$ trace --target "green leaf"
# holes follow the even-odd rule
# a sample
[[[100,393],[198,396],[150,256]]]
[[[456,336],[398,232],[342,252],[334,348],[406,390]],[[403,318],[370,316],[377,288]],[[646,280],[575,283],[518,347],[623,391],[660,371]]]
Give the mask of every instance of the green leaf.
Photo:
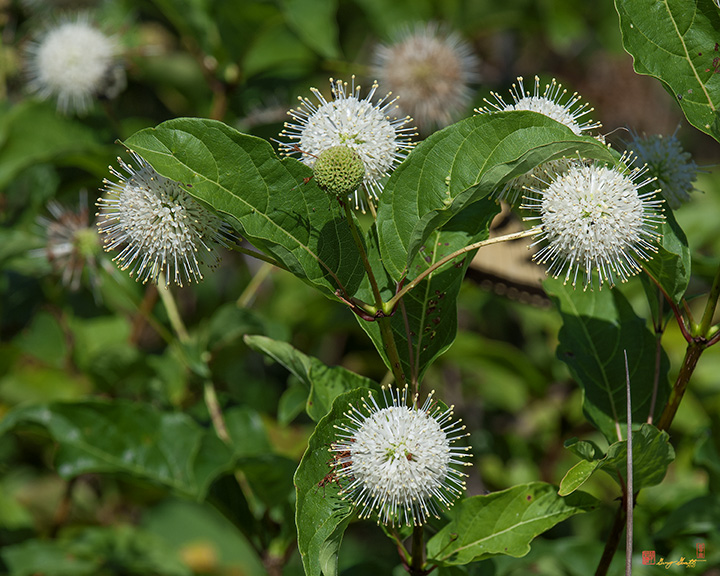
[[[558,496],[556,486],[540,482],[534,482],[528,484],[515,486],[506,490],[482,496],[470,497],[459,503],[453,515],[453,520],[448,524],[429,541],[427,547],[428,561],[442,565],[458,565],[480,560],[500,554],[521,558],[530,551],[530,542],[537,536],[564,520],[576,514],[593,510],[598,501],[590,495],[580,492],[565,498]]]
[[[646,262],[643,266],[662,287],[665,292],[675,304],[680,304],[689,284],[691,272],[691,258],[687,238],[677,222],[671,210],[666,210],[666,219],[660,230],[662,237],[658,252],[650,261]]]
[[[302,182],[313,173],[308,167],[290,158],[280,161],[268,142],[259,138],[242,134],[219,121],[185,118],[166,121],[155,128],[139,131],[126,141],[126,145],[142,156],[161,174],[186,185],[188,193],[206,202],[219,211],[234,217],[242,235],[257,248],[283,264],[294,274],[329,294],[334,294],[341,283],[349,294],[354,294],[364,274],[360,258],[345,219],[338,212],[329,209],[330,199],[312,181]]]
[[[717,44],[720,27],[720,13],[711,0],[616,0],[615,4],[619,15],[624,47],[633,56],[635,72],[656,77],[677,100],[689,122],[698,129],[720,140],[720,117],[717,109],[720,102],[720,67],[717,59],[720,55]]]
[[[329,413],[320,421],[309,441],[308,448],[303,457],[294,478],[296,489],[296,524],[298,532],[298,545],[306,576],[337,576],[337,556],[344,532],[353,516],[353,507],[338,496],[339,486],[327,475],[331,473],[329,462],[332,458],[328,448],[335,441],[337,432],[334,426],[338,419],[342,418],[350,403],[358,404],[368,391],[360,389],[351,391],[336,398]]]
[[[629,303],[619,290],[578,291],[556,279],[548,279],[544,285],[549,296],[556,302],[564,322],[559,335],[558,357],[568,365],[573,376],[584,391],[583,409],[588,419],[612,442],[620,439],[626,423],[626,379],[624,351],[627,351],[630,378],[633,422],[640,423],[647,421],[652,405],[654,418],[658,417],[670,391],[667,377],[669,362],[664,351],[660,351],[659,366],[656,366],[657,340],[646,326],[644,321],[635,315]],[[656,373],[658,390],[654,393]]]
[[[263,336],[251,335],[245,337],[245,341],[250,348],[266,355],[282,365],[298,378],[309,390],[306,408],[308,415],[316,422],[326,415],[336,397],[346,392],[360,388],[365,389],[378,389],[378,385],[371,380],[341,367],[329,367],[316,358],[304,354],[287,343],[274,340]]]
[[[86,473],[128,474],[150,482],[163,485],[179,493],[199,500],[204,498],[210,482],[232,466],[234,458],[230,449],[211,432],[202,428],[189,417],[180,413],[163,413],[145,405],[122,401],[109,402],[91,401],[89,402],[40,404],[17,408],[9,412],[0,422],[0,434],[34,425],[42,427],[59,446],[55,463],[59,474],[67,479]]]
[[[336,14],[337,10],[337,1],[319,0],[282,0],[281,4],[285,12],[288,24],[301,39],[325,58],[338,58],[340,54],[338,43],[338,34]]]
[[[47,540],[31,539],[15,545],[4,547],[1,554],[9,569],[10,576],[33,576],[40,573],[46,576],[91,576],[114,573],[131,574],[152,574],[158,576],[191,576],[192,572],[173,549],[160,537],[129,525],[121,525],[109,527],[87,527],[65,530],[57,540]]]
[[[418,145],[392,175],[386,184],[378,206],[378,231],[381,255],[386,268],[395,281],[400,281],[411,268],[420,248],[434,231],[441,227],[464,208],[485,197],[504,183],[546,161],[564,156],[582,156],[614,161],[610,150],[594,138],[577,136],[567,127],[541,114],[522,110],[502,113],[476,115],[437,132]]]
[[[432,362],[452,345],[457,333],[457,297],[466,271],[476,251],[471,251],[452,261],[431,274],[406,295],[396,309],[390,321],[404,373],[409,381],[421,381],[425,372]],[[455,216],[440,229],[432,232],[416,256],[406,279],[407,284],[443,257],[487,237],[490,223],[499,210],[498,203],[483,198]],[[378,323],[364,321],[358,317],[358,322],[368,334],[389,368],[389,364]],[[373,228],[367,239],[369,257],[374,270],[380,269],[382,262]],[[381,285],[383,298],[387,301],[395,292],[395,282],[387,277],[378,280]],[[357,296],[366,301],[373,301],[369,285],[365,282]]]
[[[669,435],[649,424],[643,424],[639,430],[633,432],[633,492],[659,484],[665,476],[668,467],[675,457],[674,449],[669,442]],[[627,441],[623,440],[615,443],[609,447],[607,455],[599,459],[584,460],[575,465],[565,476],[561,481],[559,495],[565,496],[573,492],[585,483],[596,470],[604,470],[614,479],[619,482],[625,483],[627,470]]]
[[[21,170],[43,162],[72,154],[80,154],[100,147],[93,131],[85,125],[57,113],[49,104],[28,100],[12,107],[0,127],[0,190],[4,189],[16,176]]]

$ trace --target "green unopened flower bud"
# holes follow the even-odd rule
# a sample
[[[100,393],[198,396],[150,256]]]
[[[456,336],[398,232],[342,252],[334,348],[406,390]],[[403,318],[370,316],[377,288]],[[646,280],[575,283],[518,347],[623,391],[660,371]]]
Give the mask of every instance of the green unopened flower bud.
[[[316,160],[313,167],[315,180],[319,187],[328,193],[340,198],[344,198],[356,191],[363,181],[365,174],[365,166],[359,155],[350,147],[339,145],[324,150]]]

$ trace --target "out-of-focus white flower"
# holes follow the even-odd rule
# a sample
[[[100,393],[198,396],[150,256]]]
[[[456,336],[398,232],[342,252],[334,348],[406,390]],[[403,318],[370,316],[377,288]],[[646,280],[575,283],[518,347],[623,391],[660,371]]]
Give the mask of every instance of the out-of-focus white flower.
[[[57,108],[63,112],[85,112],[95,97],[113,98],[125,87],[125,73],[119,58],[121,50],[116,38],[107,35],[91,24],[87,15],[79,15],[73,20],[66,20],[48,29],[38,41],[30,43],[27,48],[27,72],[29,79],[28,88],[44,99],[52,97],[57,98]]]
[[[421,131],[425,133],[436,127],[445,127],[465,111],[472,95],[469,85],[479,80],[479,60],[474,54],[470,45],[454,32],[446,32],[436,23],[432,22],[403,29],[396,41],[389,44],[382,44],[375,48],[373,73],[383,87],[399,97],[398,104],[402,112],[413,117]]]
[[[137,280],[158,282],[160,275],[164,273],[166,285],[171,281],[181,286],[186,282],[199,282],[203,277],[200,268],[201,260],[213,268],[220,263],[215,245],[227,246],[225,239],[230,230],[227,224],[189,195],[180,183],[161,176],[140,155],[130,152],[139,167],[135,168],[117,158],[128,177],[111,168],[111,172],[120,182],[104,181],[106,195],[98,200],[99,213],[98,230],[105,235],[105,251],[121,250],[114,259],[123,270],[130,268]]]
[[[549,263],[548,273],[555,277],[563,276],[575,286],[579,271],[584,271],[584,288],[591,286],[593,271],[597,272],[600,288],[606,281],[611,287],[618,278],[623,282],[641,270],[638,260],[648,260],[650,253],[658,251],[655,245],[659,237],[657,229],[664,219],[661,206],[662,202],[655,197],[656,189],[641,193],[640,189],[653,181],[643,168],[609,167],[591,162],[580,162],[542,186],[528,189],[531,193],[522,207],[540,214],[526,219],[540,221],[536,228],[540,238],[535,242],[545,244],[532,258],[540,263]],[[629,160],[629,156],[623,156],[621,164]]]
[[[415,396],[411,406],[407,405],[408,388],[389,390],[390,401],[383,388],[384,405],[380,405],[371,392],[360,408],[353,405],[345,415],[347,420],[338,425],[338,440],[331,445],[335,477],[342,487],[341,494],[360,508],[360,517],[369,517],[377,512],[378,522],[387,525],[422,525],[432,516],[438,516],[438,506],[449,507],[460,495],[465,488],[464,475],[457,467],[469,465],[464,459],[470,456],[469,448],[453,446],[457,439],[467,435],[459,422],[452,419],[453,408],[441,408],[430,394],[420,408]]]
[[[382,190],[382,180],[391,173],[402,160],[413,145],[410,139],[413,129],[404,126],[412,120],[408,117],[399,119],[389,117],[395,100],[388,100],[389,94],[374,104],[372,100],[379,85],[375,82],[366,98],[360,99],[360,88],[353,77],[350,87],[341,81],[331,80],[333,99],[328,101],[316,87],[311,89],[318,101],[318,105],[306,98],[299,98],[301,106],[288,112],[295,122],[288,122],[280,135],[291,142],[279,142],[282,152],[288,155],[298,154],[302,162],[312,167],[323,152],[333,147],[344,146],[355,151],[364,164],[365,172],[362,186],[353,192],[356,208],[364,209],[364,189],[371,200],[377,200]]]

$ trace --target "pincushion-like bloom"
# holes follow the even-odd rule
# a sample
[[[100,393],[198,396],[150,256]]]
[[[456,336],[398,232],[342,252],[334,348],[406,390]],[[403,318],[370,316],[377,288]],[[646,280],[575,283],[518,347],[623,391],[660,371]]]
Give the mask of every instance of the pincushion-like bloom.
[[[546,84],[541,97],[540,92],[540,79],[536,75],[533,94],[525,89],[522,76],[517,78],[518,84],[513,84],[510,94],[513,100],[513,104],[507,104],[501,95],[491,92],[497,102],[484,101],[489,105],[475,110],[479,114],[516,110],[533,111],[549,117],[565,125],[578,136],[600,127],[601,123],[590,120],[580,120],[594,110],[587,103],[581,104],[581,98],[576,92],[566,99],[567,91],[553,78],[550,84]],[[497,198],[504,200],[511,204],[515,203],[525,187],[531,185],[537,186],[545,173],[562,174],[569,166],[570,160],[560,159],[540,165],[526,174],[519,176],[511,181],[497,193]]]
[[[360,99],[360,86],[355,86],[354,76],[350,87],[341,81],[331,80],[333,100],[328,101],[316,87],[311,89],[320,104],[315,104],[307,98],[299,98],[301,106],[288,112],[295,122],[287,122],[280,135],[291,142],[279,142],[282,151],[288,155],[299,154],[301,161],[312,168],[317,159],[324,151],[337,146],[346,146],[355,151],[364,164],[365,172],[362,186],[354,191],[355,207],[364,209],[364,189],[371,198],[377,200],[382,190],[382,180],[392,172],[405,156],[411,147],[412,128],[405,127],[411,118],[390,118],[390,113],[395,101],[387,96],[375,103],[371,102],[378,87],[375,82],[366,98]]]
[[[470,465],[463,460],[470,456],[468,447],[457,447],[453,445],[457,439],[467,435],[459,422],[452,419],[453,408],[441,408],[430,394],[420,408],[415,396],[411,406],[407,405],[408,389],[389,391],[390,401],[383,389],[384,406],[379,405],[372,392],[359,408],[351,405],[346,415],[347,420],[337,426],[339,439],[331,445],[335,476],[342,487],[341,494],[360,508],[360,516],[367,518],[377,512],[378,522],[387,525],[422,525],[432,516],[438,516],[438,505],[449,507],[460,495],[465,488],[464,474],[456,467]]]
[[[39,41],[30,43],[27,49],[27,69],[30,90],[36,93],[43,99],[57,97],[57,108],[63,112],[74,111],[81,113],[86,111],[94,97],[115,97],[125,86],[125,72],[119,60],[120,46],[114,37],[106,35],[90,23],[87,15],[81,15],[72,20],[67,20],[47,30]]]
[[[159,276],[164,273],[166,285],[171,281],[181,286],[186,282],[199,282],[203,277],[200,268],[201,260],[212,267],[218,266],[219,258],[215,248],[217,244],[227,246],[225,238],[230,229],[220,218],[189,195],[180,183],[161,176],[142,158],[134,152],[130,152],[139,167],[135,168],[118,158],[120,165],[129,176],[123,175],[111,167],[111,173],[119,179],[118,183],[104,180],[106,196],[98,200],[99,214],[98,229],[105,235],[105,251],[120,249],[119,253],[114,259],[123,270],[131,268],[130,275],[137,275],[137,280],[158,282]]]
[[[555,277],[564,276],[565,283],[570,279],[574,287],[580,270],[584,272],[584,288],[591,284],[593,271],[597,272],[600,288],[605,281],[612,287],[618,278],[623,282],[641,270],[638,260],[649,260],[649,253],[658,250],[654,244],[659,238],[657,229],[664,219],[661,207],[662,201],[655,197],[657,190],[640,192],[641,188],[653,182],[644,168],[610,167],[590,162],[580,162],[561,175],[557,176],[545,186],[528,189],[532,194],[525,197],[526,203],[521,207],[540,213],[525,219],[541,221],[536,228],[539,235],[537,242],[546,244],[532,258],[540,263],[550,263],[548,273]],[[621,164],[630,158],[623,156]]]
[[[534,111],[549,117],[567,126],[578,136],[601,126],[599,122],[580,119],[594,110],[593,108],[588,108],[588,103],[580,104],[581,98],[578,93],[574,93],[563,103],[568,91],[553,78],[550,84],[546,84],[542,96],[540,94],[540,78],[535,75],[535,86],[532,94],[525,89],[522,76],[517,78],[518,83],[513,85],[510,91],[513,100],[513,104],[507,104],[501,95],[495,92],[491,93],[497,102],[484,101],[491,107],[486,106],[475,110],[480,114],[500,111],[519,110]]]
[[[628,148],[637,155],[639,162],[646,163],[649,174],[656,177],[662,194],[670,207],[674,209],[680,208],[681,204],[690,200],[690,194],[694,189],[693,183],[697,177],[698,167],[692,159],[690,153],[685,151],[674,133],[671,137],[656,135],[641,137],[635,135],[633,141],[628,143]]]
[[[428,132],[435,127],[447,126],[464,111],[472,95],[469,85],[479,80],[479,61],[468,44],[456,33],[443,31],[437,23],[431,22],[404,29],[395,42],[375,48],[373,73],[379,80],[382,86],[398,96],[400,109],[414,118],[421,131]]]

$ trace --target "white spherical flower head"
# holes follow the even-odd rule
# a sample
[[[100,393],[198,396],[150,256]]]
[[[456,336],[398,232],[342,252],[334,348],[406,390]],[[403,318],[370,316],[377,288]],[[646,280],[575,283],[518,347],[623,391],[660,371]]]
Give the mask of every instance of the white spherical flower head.
[[[513,104],[507,104],[501,95],[494,92],[491,93],[497,102],[484,101],[489,105],[475,110],[481,114],[502,111],[521,110],[537,112],[553,119],[565,125],[578,135],[588,132],[602,126],[599,122],[588,120],[581,121],[580,119],[594,110],[586,104],[580,104],[581,98],[577,93],[573,93],[568,99],[563,102],[567,94],[567,90],[553,78],[550,84],[546,84],[542,96],[540,94],[540,78],[535,75],[535,86],[532,94],[524,88],[523,77],[518,77],[518,83],[514,84],[510,92],[513,99]]]
[[[582,117],[593,111],[587,104],[580,104],[581,98],[576,92],[563,102],[567,95],[567,90],[553,78],[550,84],[546,84],[542,96],[540,94],[540,80],[536,75],[533,94],[525,90],[523,77],[518,77],[518,83],[513,85],[510,91],[513,100],[513,104],[507,104],[501,95],[491,92],[497,102],[484,101],[490,106],[476,109],[477,113],[484,114],[496,112],[518,110],[533,111],[549,117],[571,129],[577,135],[582,135],[602,126],[599,122],[589,120],[581,121]],[[540,165],[526,174],[513,179],[503,188],[497,192],[496,197],[514,205],[522,194],[522,190],[531,183],[537,184],[546,173],[562,174],[572,161],[564,158]]]
[[[29,78],[29,88],[43,99],[57,97],[57,108],[63,112],[74,111],[81,113],[87,110],[93,98],[98,96],[111,97],[116,95],[124,85],[125,79],[124,71],[118,62],[120,47],[114,38],[106,35],[91,24],[86,16],[79,16],[73,21],[66,21],[48,30],[39,42],[30,43],[27,50],[28,56],[27,70]]]
[[[135,168],[118,159],[128,176],[124,176],[111,167],[112,174],[120,179],[119,183],[104,180],[106,196],[98,200],[99,231],[106,236],[105,251],[120,250],[115,259],[123,270],[131,268],[131,276],[136,275],[137,280],[158,282],[160,275],[164,273],[166,286],[171,280],[180,286],[187,282],[199,282],[203,277],[200,268],[201,259],[212,268],[218,265],[219,257],[215,249],[216,244],[227,246],[225,238],[230,232],[228,225],[188,194],[180,183],[161,176],[136,153],[130,152],[139,167]]]
[[[539,263],[550,263],[548,273],[555,277],[564,276],[565,282],[571,280],[574,287],[580,270],[584,271],[584,289],[591,285],[593,270],[597,272],[600,288],[606,281],[611,287],[618,277],[623,282],[641,270],[638,260],[649,260],[649,253],[658,251],[655,244],[659,238],[657,229],[664,219],[661,206],[662,200],[656,199],[656,189],[641,194],[640,189],[654,180],[646,177],[646,168],[628,168],[624,163],[630,159],[624,155],[620,167],[609,167],[592,163],[579,162],[565,173],[556,177],[545,186],[528,189],[535,195],[526,196],[523,208],[539,212],[539,216],[525,218],[540,221],[537,231],[540,236],[537,242],[547,244],[532,257]]]
[[[464,474],[456,467],[470,465],[464,459],[470,457],[469,448],[453,446],[456,440],[467,435],[458,421],[452,421],[453,409],[440,407],[430,394],[422,406],[418,408],[416,395],[411,406],[407,405],[408,388],[389,391],[390,403],[383,388],[384,406],[380,406],[371,392],[360,408],[351,405],[346,415],[348,422],[338,426],[338,440],[332,444],[331,451],[335,453],[333,463],[335,475],[342,488],[341,494],[360,508],[360,517],[369,517],[377,512],[377,521],[386,525],[422,525],[432,516],[438,516],[438,506],[449,507],[460,495],[465,488]]]
[[[389,113],[396,100],[388,98],[390,94],[373,104],[372,100],[378,87],[375,82],[366,98],[360,99],[360,86],[356,87],[354,76],[350,87],[341,81],[330,80],[334,100],[329,101],[315,88],[311,89],[318,101],[318,106],[306,98],[299,98],[302,106],[288,112],[296,123],[286,123],[281,135],[292,142],[280,142],[281,149],[286,155],[299,154],[302,162],[311,167],[322,153],[332,147],[345,146],[354,150],[363,162],[365,171],[362,187],[373,200],[377,200],[382,190],[382,181],[402,160],[413,145],[411,141],[412,129],[405,126],[411,118],[390,118]],[[359,188],[354,191],[355,206],[364,210],[364,192]]]
[[[472,95],[469,84],[479,81],[479,61],[468,44],[456,33],[443,31],[437,23],[432,22],[404,29],[394,43],[379,46],[375,49],[373,72],[383,86],[399,96],[400,109],[414,118],[422,132],[428,132],[435,127],[448,126],[459,114],[463,113]]]
[[[654,135],[642,137],[635,135],[633,140],[628,145],[628,149],[632,151],[637,155],[639,162],[647,164],[649,174],[656,177],[663,197],[672,209],[678,209],[681,204],[690,200],[690,194],[694,189],[693,183],[697,177],[698,167],[692,159],[690,153],[684,150],[678,138],[674,134],[669,137]]]

